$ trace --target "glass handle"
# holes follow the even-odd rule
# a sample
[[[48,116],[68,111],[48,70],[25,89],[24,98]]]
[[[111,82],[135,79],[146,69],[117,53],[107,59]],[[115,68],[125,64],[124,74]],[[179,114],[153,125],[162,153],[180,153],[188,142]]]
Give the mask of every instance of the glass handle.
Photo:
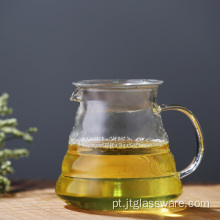
[[[180,172],[180,177],[181,179],[186,176],[187,176],[196,170],[200,163],[202,159],[204,151],[204,140],[201,127],[198,121],[193,113],[189,110],[183,106],[177,105],[161,105],[161,110],[163,111],[174,110],[179,111],[185,114],[190,120],[194,128],[195,134],[196,132],[197,144],[197,150],[196,155],[191,163],[188,167],[181,171]]]

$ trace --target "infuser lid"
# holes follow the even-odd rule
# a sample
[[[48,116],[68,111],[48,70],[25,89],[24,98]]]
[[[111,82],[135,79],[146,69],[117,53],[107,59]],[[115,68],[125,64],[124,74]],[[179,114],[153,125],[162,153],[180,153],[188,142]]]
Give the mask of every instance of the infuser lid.
[[[136,87],[134,88],[143,87],[148,87],[160,85],[164,82],[162,80],[148,79],[97,79],[95,80],[85,80],[74,82],[73,83],[76,87],[89,88],[94,88],[92,87],[99,88],[99,87],[102,88],[106,87],[113,88],[121,88]]]

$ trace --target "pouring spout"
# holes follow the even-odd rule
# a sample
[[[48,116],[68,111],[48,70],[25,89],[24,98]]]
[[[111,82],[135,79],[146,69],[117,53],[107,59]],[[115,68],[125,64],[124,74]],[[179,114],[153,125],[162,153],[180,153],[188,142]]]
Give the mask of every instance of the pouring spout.
[[[82,93],[81,89],[77,88],[72,94],[70,98],[70,101],[74,101],[81,102],[82,100]]]

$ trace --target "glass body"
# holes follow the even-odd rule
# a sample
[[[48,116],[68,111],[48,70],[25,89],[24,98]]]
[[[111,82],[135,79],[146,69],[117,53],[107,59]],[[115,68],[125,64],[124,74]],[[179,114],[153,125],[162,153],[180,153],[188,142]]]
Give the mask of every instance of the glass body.
[[[56,184],[56,193],[63,200],[69,204],[82,208],[88,209],[111,210],[130,210],[134,207],[126,205],[129,200],[135,201],[137,199],[145,201],[145,206],[141,205],[139,209],[149,208],[149,203],[153,207],[161,203],[176,199],[181,195],[182,189],[181,178],[193,172],[198,166],[202,158],[204,147],[202,133],[197,120],[193,114],[184,107],[175,105],[167,106],[158,106],[156,100],[158,86],[163,82],[156,80],[90,80],[73,83],[78,87],[71,97],[71,100],[81,102],[77,112],[75,124],[69,138],[69,147],[62,164],[62,172]],[[177,172],[174,158],[169,148],[169,142],[167,134],[163,127],[161,116],[161,110],[178,110],[186,114],[191,120],[196,131],[198,143],[197,154],[190,166],[181,172]],[[121,200],[120,204],[116,203]]]

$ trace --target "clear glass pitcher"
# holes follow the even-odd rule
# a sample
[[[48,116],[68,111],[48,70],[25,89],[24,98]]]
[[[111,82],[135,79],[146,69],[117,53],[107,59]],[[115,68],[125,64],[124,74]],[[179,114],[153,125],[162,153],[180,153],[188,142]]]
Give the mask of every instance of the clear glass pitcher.
[[[77,113],[75,124],[69,138],[69,147],[62,164],[62,172],[56,184],[56,192],[59,197],[67,203],[82,208],[88,209],[111,210],[128,210],[133,208],[126,205],[128,201],[140,200],[145,201],[139,208],[141,209],[148,208],[150,203],[154,205],[163,204],[159,202],[174,200],[182,194],[182,185],[180,179],[190,174],[197,168],[201,161],[204,149],[202,132],[199,124],[192,112],[182,106],[176,105],[165,105],[159,106],[156,101],[158,86],[164,82],[157,80],[86,80],[74,83],[77,88],[71,97],[71,101],[76,101],[80,103]],[[176,110],[186,114],[191,121],[194,127],[197,138],[197,153],[192,162],[187,168],[179,172],[176,171],[176,165],[172,154],[169,148],[169,142],[167,134],[163,127],[161,116],[161,111],[166,111],[168,110]]]

